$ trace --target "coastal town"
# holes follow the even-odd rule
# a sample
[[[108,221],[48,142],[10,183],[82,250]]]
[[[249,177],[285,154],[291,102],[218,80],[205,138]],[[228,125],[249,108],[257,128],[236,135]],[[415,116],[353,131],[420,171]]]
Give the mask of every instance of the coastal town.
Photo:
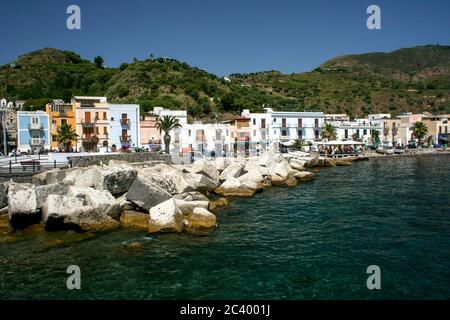
[[[447,146],[450,131],[449,114],[435,115],[426,112],[421,114],[405,113],[395,116],[388,113],[370,114],[363,118],[354,117],[344,114],[325,114],[321,112],[298,112],[276,111],[274,107],[267,106],[262,113],[253,113],[245,109],[236,118],[216,123],[205,123],[189,118],[186,110],[171,110],[156,106],[151,113],[141,114],[139,105],[109,103],[106,97],[94,97],[74,96],[70,102],[55,100],[46,106],[44,111],[23,111],[23,102],[0,99],[1,121],[1,152],[6,156],[58,152],[93,153],[128,152],[158,152],[165,145],[163,132],[170,136],[169,153],[177,155],[192,154],[196,157],[233,156],[240,152],[245,156],[256,156],[269,150],[287,150],[300,144],[302,150],[317,150],[324,142],[333,141],[334,145],[356,145],[363,149],[378,148],[390,149],[414,148],[422,144],[432,147]],[[170,118],[179,125],[172,128],[160,130],[157,124],[159,119]],[[67,130],[72,135],[67,139]],[[66,133],[63,141],[60,136]]]

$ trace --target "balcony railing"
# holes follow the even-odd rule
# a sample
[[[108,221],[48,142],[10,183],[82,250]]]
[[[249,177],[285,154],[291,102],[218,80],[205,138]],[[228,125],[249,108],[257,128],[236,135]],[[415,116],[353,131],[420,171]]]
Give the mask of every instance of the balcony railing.
[[[34,139],[30,139],[29,142],[30,146],[40,146],[45,144],[45,139],[39,138],[32,138]]]
[[[124,118],[120,119],[120,122],[122,126],[129,126],[130,124],[130,119],[122,119]]]
[[[81,119],[81,122],[82,126],[88,128],[88,127],[92,127],[94,126],[94,122],[90,121],[92,120],[86,121],[86,119]]]
[[[28,125],[28,129],[31,130],[42,130],[44,129],[43,124],[39,123],[29,123]]]
[[[122,135],[118,136],[120,137],[120,142],[123,143],[127,143],[131,142],[131,136],[129,135]]]

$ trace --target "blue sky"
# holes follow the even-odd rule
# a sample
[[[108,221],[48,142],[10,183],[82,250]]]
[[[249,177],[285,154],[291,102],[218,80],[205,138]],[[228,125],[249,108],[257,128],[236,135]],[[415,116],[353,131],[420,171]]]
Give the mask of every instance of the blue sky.
[[[315,0],[311,1],[295,0],[169,0],[42,0],[38,1],[16,0],[2,0],[0,6],[0,64],[8,63],[15,60],[18,55],[46,47],[52,47],[74,51],[87,60],[101,54],[108,66],[117,66],[122,62],[129,62],[135,57],[141,59],[146,58],[152,53],[156,56],[170,56],[219,75],[237,72],[251,72],[275,69],[286,73],[310,71],[329,59],[343,54],[379,51],[387,51],[424,44],[450,45],[450,0],[333,0]],[[366,8],[372,4],[380,5],[382,15],[382,30],[369,31],[366,27]],[[72,3],[81,7],[81,30],[67,30],[66,25],[66,9]]]

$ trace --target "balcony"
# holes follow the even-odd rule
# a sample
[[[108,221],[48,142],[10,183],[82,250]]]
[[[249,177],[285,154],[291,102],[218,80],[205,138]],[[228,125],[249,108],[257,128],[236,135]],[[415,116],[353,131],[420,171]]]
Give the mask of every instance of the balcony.
[[[37,123],[29,123],[28,125],[28,129],[32,131],[39,131],[44,129],[43,124]]]
[[[45,144],[45,139],[39,138],[32,138],[34,139],[30,139],[29,142],[30,146],[41,146]]]
[[[94,127],[94,123],[89,120],[87,122],[86,119],[81,119],[81,123],[83,127],[88,128]]]
[[[122,126],[129,126],[130,124],[130,119],[126,119],[122,118],[121,120],[120,118],[120,122]]]
[[[130,143],[131,141],[131,136],[129,135],[122,135],[118,136],[120,137],[120,142],[123,143]]]

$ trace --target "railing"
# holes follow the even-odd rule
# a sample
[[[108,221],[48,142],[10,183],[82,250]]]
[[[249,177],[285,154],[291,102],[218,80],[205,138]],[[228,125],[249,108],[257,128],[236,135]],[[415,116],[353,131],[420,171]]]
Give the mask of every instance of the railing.
[[[29,141],[29,145],[32,146],[40,146],[45,144],[45,139],[39,138],[35,139],[30,139]]]
[[[123,143],[129,143],[131,140],[131,136],[129,135],[126,136],[122,135],[118,137],[120,137],[120,142]]]
[[[29,123],[28,125],[28,129],[31,130],[43,130],[44,128],[42,124],[38,123]]]
[[[122,126],[129,126],[130,124],[130,119],[122,119],[124,118],[120,119],[120,122]]]
[[[9,175],[7,174],[37,173],[51,170],[59,168],[72,168],[72,161],[60,162],[55,161],[57,160],[51,161],[41,161],[37,159],[17,159],[16,161],[10,160],[8,164],[0,166],[0,174],[4,174]]]
[[[91,119],[88,123],[85,119],[81,119],[81,123],[83,127],[93,127],[94,125],[93,121],[92,123],[91,121]]]

